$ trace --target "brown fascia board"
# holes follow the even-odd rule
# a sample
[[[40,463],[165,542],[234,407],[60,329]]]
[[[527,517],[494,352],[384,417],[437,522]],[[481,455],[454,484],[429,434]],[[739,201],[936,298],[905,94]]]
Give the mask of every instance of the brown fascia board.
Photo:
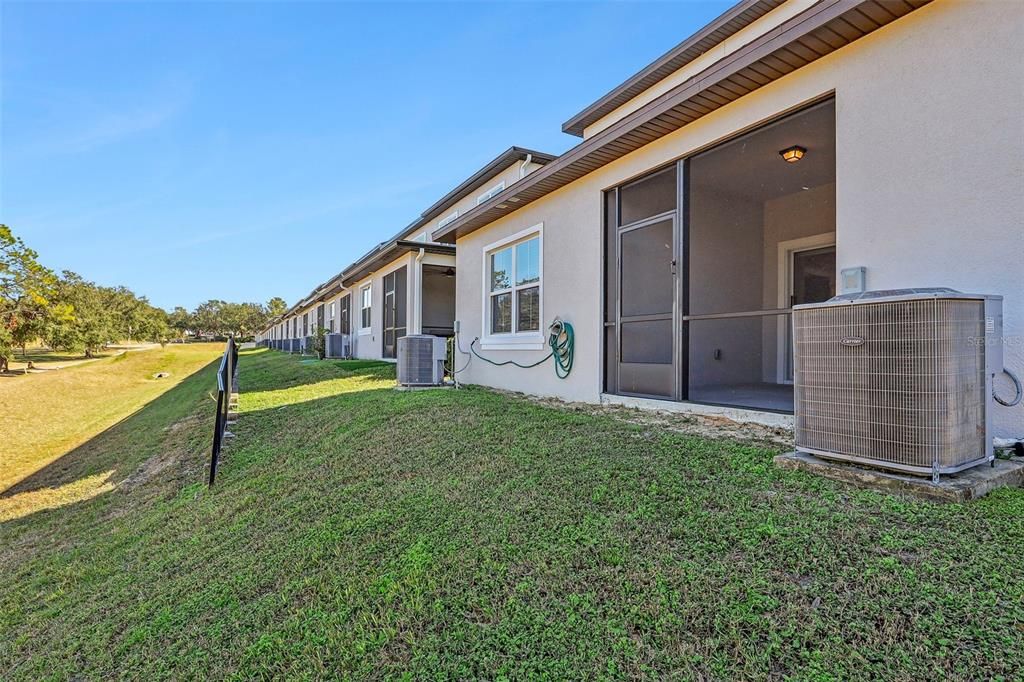
[[[585,128],[645,91],[782,4],[786,0],[742,0],[721,15],[564,123],[562,131],[582,138]]]
[[[822,0],[795,16],[571,149],[544,167],[532,173],[481,205],[474,208],[434,233],[434,240],[451,242],[499,219],[619,158],[624,156],[763,86],[852,42],[930,2],[926,0]]]

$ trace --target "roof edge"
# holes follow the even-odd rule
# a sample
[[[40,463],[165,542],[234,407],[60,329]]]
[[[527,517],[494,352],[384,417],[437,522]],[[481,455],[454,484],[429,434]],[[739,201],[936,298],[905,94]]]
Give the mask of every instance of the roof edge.
[[[553,155],[522,147],[513,146],[503,152],[449,192],[421,213],[420,217],[406,229],[412,229],[419,223],[428,221],[437,214],[464,198],[478,185],[501,169],[517,160],[524,160],[529,156],[533,162],[544,165],[558,157]]]
[[[680,43],[662,55],[562,124],[562,131],[581,138],[586,128],[648,89],[760,18],[767,13],[783,4],[786,0],[740,0],[740,1]],[[657,75],[662,69],[669,69],[664,75]],[[748,18],[742,17],[748,11],[752,15]],[[732,22],[738,22],[733,27],[727,26]],[[725,33],[716,38],[715,33]]]
[[[704,112],[694,109],[687,112],[683,108],[691,98],[718,86],[722,82],[735,78],[734,87],[747,81],[743,93],[719,88],[718,99],[731,92],[733,96],[727,103],[737,101],[747,94],[851,43],[933,2],[933,0],[902,0],[898,14],[883,4],[888,0],[819,0],[812,5],[756,39],[612,124],[607,128],[580,142],[551,163],[439,229],[433,235],[434,240],[453,243],[460,238],[520,210],[534,201],[607,165],[725,105],[720,103]],[[832,25],[838,41],[834,44],[818,40],[815,50],[808,49],[802,56],[789,48],[804,38]],[[742,74],[753,65],[774,59],[777,75],[760,82]],[[784,62],[773,55],[780,51],[788,51],[789,59],[801,62],[797,64]],[[512,197],[521,200],[511,205]]]
[[[347,288],[396,259],[402,254],[421,249],[427,252],[445,255],[454,255],[456,247],[452,244],[440,244],[413,240],[395,239],[383,244],[344,270],[340,278],[343,287]]]

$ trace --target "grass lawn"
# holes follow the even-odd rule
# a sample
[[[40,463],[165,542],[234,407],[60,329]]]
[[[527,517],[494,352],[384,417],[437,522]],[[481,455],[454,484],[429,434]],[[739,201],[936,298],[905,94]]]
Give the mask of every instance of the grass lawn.
[[[4,416],[0,432],[0,520],[32,510],[45,501],[51,503],[83,495],[110,484],[104,472],[113,473],[123,462],[108,451],[92,448],[80,453],[71,452],[174,387],[202,367],[215,361],[223,351],[223,344],[200,344],[134,352],[61,369],[25,375],[0,376],[0,411]],[[70,476],[78,483],[55,491],[29,492],[54,483],[71,483]],[[150,411],[152,422],[159,429],[166,425],[167,413]],[[75,474],[88,470],[96,475],[84,484]],[[152,379],[156,372],[170,372],[169,378]],[[141,441],[152,439],[139,433]],[[65,476],[62,469],[72,467]],[[170,404],[171,414],[178,414]]]
[[[395,392],[391,366],[333,361],[303,364],[298,358],[263,350],[243,353],[241,415],[213,491],[202,486],[212,407],[199,391],[211,371],[184,381],[123,424],[121,433],[94,438],[89,452],[141,473],[90,500],[0,523],[0,679],[365,678],[571,678],[1020,679],[1024,674],[1024,490],[1002,490],[970,506],[942,506],[861,491],[772,466],[773,445],[700,438],[677,429],[589,409],[555,408],[484,390]],[[91,472],[84,463],[69,478]]]

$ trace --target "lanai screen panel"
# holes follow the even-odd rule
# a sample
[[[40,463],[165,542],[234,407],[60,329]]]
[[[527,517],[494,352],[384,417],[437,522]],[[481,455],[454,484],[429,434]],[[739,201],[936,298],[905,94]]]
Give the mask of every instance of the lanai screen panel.
[[[696,156],[689,160],[687,283],[689,307],[684,318],[687,338],[687,395],[693,401],[787,412],[792,412],[790,309],[793,296],[806,297],[807,275],[801,281],[802,264],[813,257],[815,269],[825,276],[814,278],[813,295],[820,300],[835,294],[835,103],[829,101],[780,120]],[[786,161],[780,153],[798,146],[804,156],[794,164]]]
[[[351,294],[347,294],[340,298],[338,305],[338,320],[339,322],[338,331],[343,334],[348,334],[351,332],[350,317]]]
[[[672,399],[677,397],[679,388],[677,357],[679,340],[677,332],[678,319],[677,268],[678,261],[677,170],[674,165],[616,189],[606,195],[606,388],[620,394]]]
[[[404,266],[388,274],[383,278],[384,300],[384,319],[382,356],[386,358],[395,358],[397,354],[397,339],[406,335],[407,287],[407,280],[406,269]]]

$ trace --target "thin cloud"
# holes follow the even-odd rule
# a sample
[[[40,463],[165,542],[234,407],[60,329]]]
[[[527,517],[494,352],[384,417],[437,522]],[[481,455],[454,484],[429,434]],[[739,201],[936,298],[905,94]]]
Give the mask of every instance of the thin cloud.
[[[184,111],[192,98],[192,84],[181,78],[172,78],[155,87],[152,94],[139,97],[129,105],[114,107],[107,103],[89,116],[82,116],[79,127],[66,131],[48,131],[45,140],[36,143],[26,142],[22,152],[26,155],[41,156],[85,153],[107,145],[119,142],[160,128]]]
[[[321,202],[315,199],[305,199],[299,205],[310,207],[282,213],[274,218],[234,229],[225,229],[209,232],[171,244],[162,244],[158,251],[181,250],[192,248],[227,239],[256,234],[272,230],[279,230],[289,226],[370,205],[376,204],[385,199],[417,192],[432,186],[433,182],[422,180],[376,187],[368,191],[348,194],[342,198],[327,202]],[[395,225],[396,231],[403,226]],[[410,216],[408,223],[416,217]]]

